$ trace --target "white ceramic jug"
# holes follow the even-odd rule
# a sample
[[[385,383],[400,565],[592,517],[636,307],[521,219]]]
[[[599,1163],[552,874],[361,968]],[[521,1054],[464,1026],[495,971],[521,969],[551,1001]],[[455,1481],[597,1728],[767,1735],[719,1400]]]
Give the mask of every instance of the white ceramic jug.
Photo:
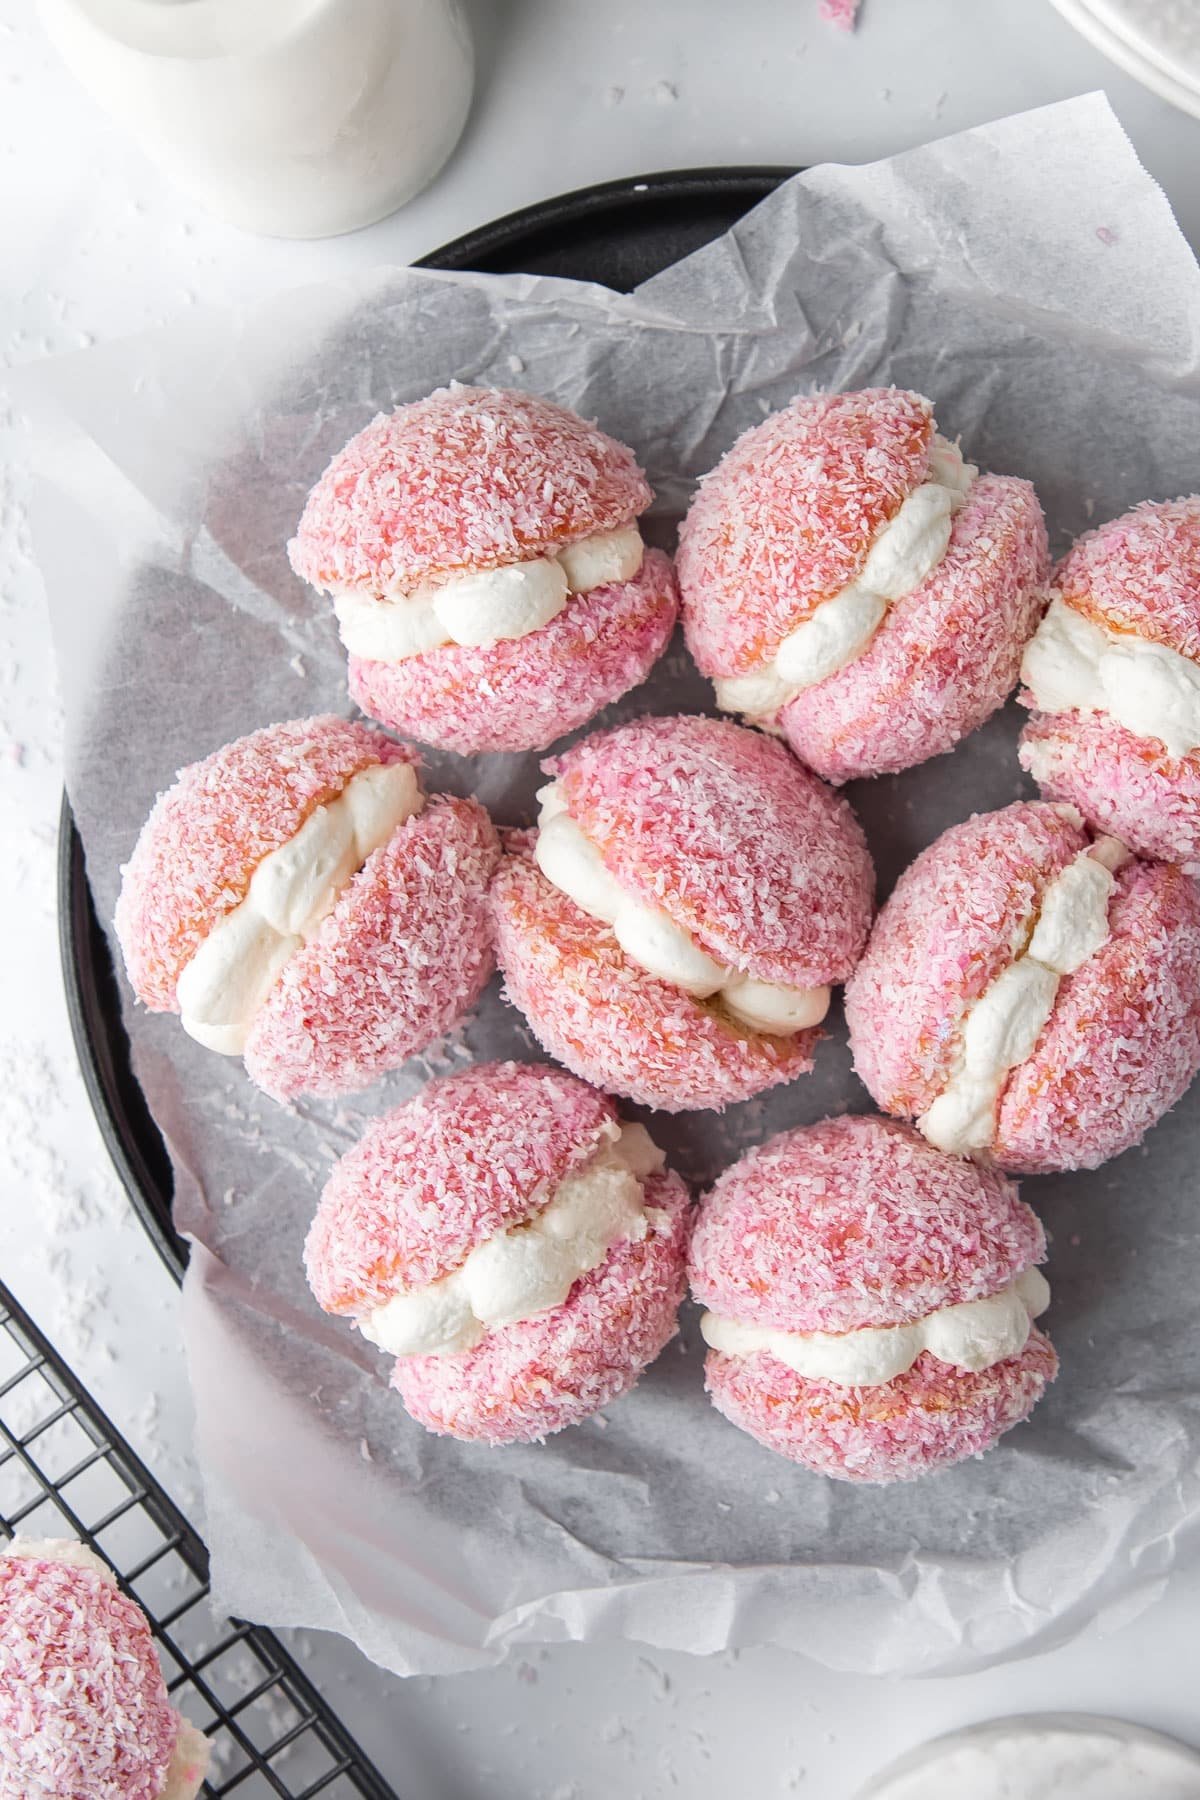
[[[317,237],[346,232],[375,221],[405,203],[431,180],[456,144],[470,107],[474,55],[458,0],[39,0],[43,24],[66,62],[87,90],[131,131],[151,157],[210,211],[249,231],[288,237]]]

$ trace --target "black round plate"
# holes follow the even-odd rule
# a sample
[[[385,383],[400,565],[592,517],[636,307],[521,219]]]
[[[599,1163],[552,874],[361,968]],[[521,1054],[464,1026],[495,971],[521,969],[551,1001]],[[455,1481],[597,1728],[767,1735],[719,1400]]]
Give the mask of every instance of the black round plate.
[[[670,172],[596,185],[522,209],[455,240],[421,260],[418,266],[449,270],[542,274],[595,282],[625,293],[726,230],[794,171],[776,166]],[[133,1070],[108,943],[97,916],[86,877],[83,849],[65,793],[59,829],[58,892],[60,950],[71,1026],[87,1092],[112,1159],[138,1215],[171,1275],[181,1281],[189,1245],[175,1231],[172,1218],[173,1177],[169,1156]]]

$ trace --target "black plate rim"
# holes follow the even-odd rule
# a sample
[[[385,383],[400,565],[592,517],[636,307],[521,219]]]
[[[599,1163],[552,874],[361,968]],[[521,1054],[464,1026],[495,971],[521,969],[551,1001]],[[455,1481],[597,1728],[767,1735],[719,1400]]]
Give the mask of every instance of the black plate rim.
[[[176,1283],[182,1284],[191,1246],[173,1227],[170,1196],[164,1193],[130,1119],[120,1092],[112,1047],[113,1022],[106,1014],[94,952],[100,928],[87,876],[83,846],[64,787],[59,816],[57,867],[57,902],[59,953],[70,1029],[87,1096],[110,1158],[133,1208],[161,1260]],[[559,227],[572,226],[669,202],[740,202],[747,211],[797,171],[793,166],[736,165],[662,171],[604,182],[550,197],[497,218],[454,239],[417,260],[414,266],[458,272],[485,265],[499,253],[514,254],[523,244]],[[114,1029],[128,1042],[120,1017]],[[151,1127],[158,1129],[146,1108]]]
[[[793,165],[739,165],[670,170],[598,183],[550,197],[515,210],[466,233],[417,260],[413,266],[458,271],[479,267],[500,251],[513,251],[523,241],[556,226],[573,225],[614,212],[628,212],[674,200],[744,200],[748,208],[798,171]]]
[[[187,1241],[173,1228],[170,1196],[165,1194],[149,1163],[120,1095],[110,1037],[114,1029],[129,1043],[122,1019],[107,1023],[99,989],[93,941],[101,928],[87,876],[83,845],[64,786],[60,805],[57,864],[57,899],[59,954],[69,1023],[84,1086],[106,1150],[130,1202],[159,1257],[177,1284],[181,1285],[191,1249]],[[147,1107],[150,1124],[157,1129]]]

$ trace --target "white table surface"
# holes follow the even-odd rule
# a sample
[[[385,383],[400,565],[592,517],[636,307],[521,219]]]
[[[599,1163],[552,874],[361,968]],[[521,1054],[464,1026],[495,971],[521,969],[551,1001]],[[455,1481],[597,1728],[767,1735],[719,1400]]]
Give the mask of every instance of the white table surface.
[[[866,160],[995,116],[1103,86],[1194,244],[1200,241],[1200,126],[1132,84],[1073,34],[1043,0],[866,0],[862,29],[848,40],[818,22],[815,0],[472,0],[481,63],[477,104],[461,148],[439,182],[402,214],[352,238],[311,244],[251,240],[201,215],[76,90],[38,37],[29,0],[0,0],[0,362],[10,366],[159,322],[196,303],[240,299],[385,262],[405,262],[477,223],[555,191],[645,170],[705,164]],[[1200,1741],[1193,1633],[1200,1578],[1178,1575],[1150,1609],[1052,1653],[955,1681],[888,1682],[839,1676],[798,1657],[764,1651],[700,1660],[620,1646],[538,1649],[476,1676],[402,1682],[383,1677],[333,1639],[306,1645],[312,1669],[406,1800],[592,1800],[606,1794],[792,1794],[846,1800],[871,1770],[924,1736],[1006,1711],[1044,1708],[1112,1711]],[[185,1506],[196,1500],[174,1287],[141,1234],[109,1168],[75,1064],[58,977],[53,865],[61,770],[56,687],[37,574],[30,564],[22,515],[24,428],[0,394],[0,844],[9,877],[0,887],[0,1271]]]

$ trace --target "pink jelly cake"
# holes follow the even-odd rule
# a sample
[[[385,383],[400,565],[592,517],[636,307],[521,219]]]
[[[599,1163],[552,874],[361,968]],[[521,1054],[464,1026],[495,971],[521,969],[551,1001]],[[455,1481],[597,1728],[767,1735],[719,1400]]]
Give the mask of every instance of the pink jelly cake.
[[[783,737],[803,761],[832,783],[900,770],[949,750],[996,711],[1016,683],[1021,655],[1043,608],[1048,546],[1041,509],[1030,483],[1007,476],[981,475],[935,428],[932,404],[918,393],[882,388],[835,395],[803,396],[745,433],[702,481],[681,530],[677,566],[686,639],[699,670],[713,681],[719,706]]]
[[[768,1448],[818,1473],[849,1481],[883,1483],[916,1477],[980,1453],[1027,1417],[1058,1369],[1055,1352],[1032,1321],[1049,1303],[1049,1289],[1037,1266],[1045,1254],[1044,1233],[1034,1214],[1000,1172],[941,1154],[908,1126],[876,1117],[843,1117],[784,1132],[750,1151],[723,1173],[699,1207],[688,1261],[691,1290],[703,1308],[707,1391],[720,1412]]]
[[[125,870],[114,923],[136,995],[153,1010],[179,1013],[189,1034],[216,1051],[243,1056],[250,1077],[275,1098],[344,1093],[365,1086],[451,1028],[473,1004],[493,968],[486,891],[500,848],[486,811],[474,800],[423,794],[414,753],[363,725],[325,715],[266,727],[185,768],[155,804]]]
[[[485,1065],[428,1084],[417,1097],[375,1121],[332,1171],[304,1249],[309,1284],[323,1310],[351,1319],[363,1335],[395,1359],[392,1380],[410,1414],[433,1432],[496,1444],[536,1440],[586,1418],[626,1393],[676,1332],[676,1314],[684,1290],[689,1194],[642,1126],[621,1121],[612,1100],[558,1069],[509,1062]]]
[[[942,834],[905,872],[881,912],[846,994],[854,1066],[879,1106],[914,1120],[931,1142],[952,1153],[987,1156],[1014,1172],[1042,1172],[1095,1166],[1133,1145],[1179,1099],[1200,1066],[1200,891],[1179,868],[1135,858],[1116,838],[1092,835],[1072,806],[1021,801],[998,812],[976,815]]]
[[[1023,699],[1033,714],[1021,737],[1019,757],[1048,799],[1072,803],[1097,829],[1117,836],[1138,853],[1200,870],[1200,495],[1142,505],[1080,538],[1056,570],[1048,612],[1022,661]]]
[[[376,419],[337,454],[310,494],[289,552],[296,574],[332,597],[348,658],[351,695],[367,713],[409,736],[464,754],[544,748],[642,681],[667,644],[676,618],[677,594],[670,559],[644,545],[637,521],[653,496],[630,450],[573,413],[534,395],[455,384]]]
[[[541,791],[538,833],[513,835],[492,887],[498,954],[509,996],[549,1053],[595,1085],[664,1110],[718,1108],[808,1071],[833,984],[846,981],[866,940],[873,899],[873,870],[863,834],[849,806],[794,760],[783,745],[727,720],[688,716],[640,719],[586,739],[542,766],[552,779]]]
[[[0,1554],[0,1797],[4,1800],[195,1800],[209,1766],[209,1745],[201,1733],[172,1709],[149,1625],[136,1603],[121,1591],[109,1566],[84,1546],[72,1541],[17,1541]]]

